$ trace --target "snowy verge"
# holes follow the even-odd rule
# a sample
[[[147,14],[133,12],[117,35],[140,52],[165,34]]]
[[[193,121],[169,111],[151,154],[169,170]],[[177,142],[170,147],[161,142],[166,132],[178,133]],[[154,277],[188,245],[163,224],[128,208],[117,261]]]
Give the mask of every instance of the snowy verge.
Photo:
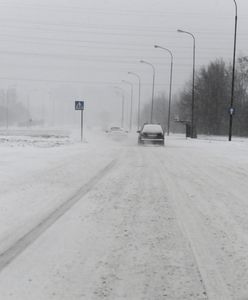
[[[4,145],[0,143],[0,196],[1,200],[0,215],[0,251],[1,253],[19,238],[31,229],[37,224],[48,214],[65,201],[102,169],[114,158],[119,156],[120,150],[120,144],[107,140],[103,134],[88,132],[88,142],[80,143],[74,137],[66,136],[67,142],[63,143],[64,135],[52,136],[53,141],[51,146],[51,139],[40,135],[35,137],[13,134],[7,143],[7,136],[0,138],[5,138]],[[38,138],[41,143],[41,148],[36,142]],[[30,142],[26,143],[27,137]],[[59,146],[53,146],[57,143]]]

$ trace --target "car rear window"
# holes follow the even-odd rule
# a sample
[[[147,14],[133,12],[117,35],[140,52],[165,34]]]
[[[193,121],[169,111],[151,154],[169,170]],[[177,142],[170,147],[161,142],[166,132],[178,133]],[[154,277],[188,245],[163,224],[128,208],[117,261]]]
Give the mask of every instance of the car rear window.
[[[146,124],[148,125],[144,125],[142,132],[153,133],[163,133],[163,131],[161,125],[155,124]]]

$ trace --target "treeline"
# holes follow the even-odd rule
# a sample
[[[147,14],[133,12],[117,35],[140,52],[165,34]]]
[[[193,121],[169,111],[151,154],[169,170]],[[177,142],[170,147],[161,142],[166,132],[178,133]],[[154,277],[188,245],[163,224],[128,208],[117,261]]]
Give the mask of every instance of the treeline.
[[[201,67],[196,74],[195,89],[195,120],[197,128],[197,132],[201,134],[226,135],[228,131],[229,121],[229,113],[231,94],[232,66],[227,64],[221,59],[210,63],[208,66]],[[235,81],[234,104],[235,112],[233,128],[233,134],[240,136],[248,136],[248,70],[248,57],[242,57],[238,59],[235,77]],[[179,118],[182,119],[190,120],[191,110],[191,88],[192,84],[188,82],[185,87],[184,91],[180,94],[179,109]]]
[[[30,118],[27,110],[23,105],[22,103],[18,101],[18,99],[17,92],[15,88],[8,88],[7,90],[1,89],[0,90],[0,127],[17,126],[24,126],[27,124],[27,120]]]
[[[196,72],[195,83],[195,120],[198,134],[221,135],[227,135],[229,126],[229,112],[231,96],[232,66],[221,59],[210,62],[208,66],[203,66]],[[235,83],[234,102],[235,114],[233,120],[233,134],[237,136],[248,136],[248,57],[245,56],[238,58],[236,66]],[[171,117],[171,129],[175,132],[184,128],[176,125],[177,121],[187,122],[191,121],[192,85],[192,81],[188,81],[185,85],[184,89],[177,95],[173,97]],[[166,130],[167,125],[168,105],[168,99],[162,94],[155,98],[154,121],[162,124]],[[148,120],[150,105],[147,105],[142,112],[143,120]]]

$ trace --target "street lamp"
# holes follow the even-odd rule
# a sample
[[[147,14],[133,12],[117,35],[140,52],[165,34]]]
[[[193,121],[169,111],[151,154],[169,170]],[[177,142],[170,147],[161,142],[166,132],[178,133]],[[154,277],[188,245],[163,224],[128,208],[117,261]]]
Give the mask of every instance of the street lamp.
[[[155,49],[156,48],[162,49],[166,51],[170,54],[171,60],[170,77],[170,84],[169,95],[169,99],[168,116],[167,133],[168,137],[169,136],[170,130],[170,121],[171,109],[171,105],[172,89],[172,84],[173,68],[173,56],[172,52],[168,49],[164,47],[158,45],[154,45]]]
[[[35,113],[32,103],[33,102],[32,99],[33,98],[32,95],[34,93],[38,93],[39,91],[38,89],[34,88],[30,90],[29,89],[27,96],[27,107],[28,117],[28,121],[27,119],[28,124],[27,126],[31,128],[33,123],[32,122],[34,121],[35,117]]]
[[[237,12],[237,4],[235,0],[233,0],[235,5],[235,24],[234,41],[234,45],[233,58],[233,62],[232,79],[231,97],[231,99],[229,113],[230,114],[229,125],[229,141],[231,141],[232,137],[232,129],[233,119],[234,109],[233,105],[234,99],[234,93],[235,75],[235,70],[236,52],[236,46],[237,28],[237,23],[238,19]]]
[[[8,131],[9,123],[9,90],[7,90],[6,93],[6,128]]]
[[[55,124],[55,101],[54,96],[53,96],[51,91],[48,92],[48,93],[50,105],[51,105],[51,112],[50,116],[51,124],[54,128]]]
[[[142,60],[140,60],[140,64],[141,63],[147,64],[151,66],[153,70],[153,76],[152,91],[152,95],[151,110],[150,123],[154,122],[153,121],[153,114],[154,98],[154,93],[155,77],[155,69],[154,65],[149,62]]]
[[[119,90],[121,91],[122,99],[122,103],[121,118],[121,127],[124,128],[124,113],[125,101],[124,90],[121,88],[117,86],[114,87],[114,88]]]
[[[131,82],[124,80],[122,80],[123,83],[128,84],[131,88],[131,96],[130,111],[130,120],[129,131],[133,130],[132,129],[132,122],[133,106],[133,84]]]
[[[138,102],[138,109],[137,124],[137,130],[139,130],[140,126],[140,102],[141,86],[141,79],[139,75],[133,72],[128,72],[129,75],[132,75],[136,77],[137,78],[138,78],[139,85],[139,89]]]
[[[180,33],[184,33],[190,35],[193,39],[193,70],[192,87],[192,101],[191,118],[191,138],[196,138],[196,130],[194,113],[195,109],[195,37],[192,33],[182,30],[178,29],[177,31]]]

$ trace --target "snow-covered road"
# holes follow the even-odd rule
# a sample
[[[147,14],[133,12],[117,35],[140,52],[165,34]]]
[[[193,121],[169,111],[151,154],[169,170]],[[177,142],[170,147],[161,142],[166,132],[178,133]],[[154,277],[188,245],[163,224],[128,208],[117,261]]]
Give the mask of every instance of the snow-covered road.
[[[248,154],[248,143],[244,141],[227,142],[223,141],[187,140],[179,136],[173,136],[168,139],[165,147],[137,147],[135,139],[129,138],[121,143],[94,136],[87,144],[72,144],[54,148],[8,147],[0,148],[1,159],[0,188],[1,201],[0,236],[0,299],[30,300],[123,299],[135,300],[168,299],[210,299],[223,300],[248,298],[248,204],[247,198]]]

